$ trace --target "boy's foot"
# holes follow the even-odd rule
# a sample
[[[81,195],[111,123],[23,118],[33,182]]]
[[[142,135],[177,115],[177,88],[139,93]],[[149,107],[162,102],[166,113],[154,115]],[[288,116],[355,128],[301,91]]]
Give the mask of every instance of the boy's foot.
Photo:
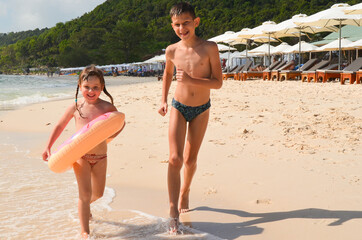
[[[171,235],[177,235],[182,234],[182,231],[180,229],[180,225],[179,218],[169,218],[168,222],[169,226],[168,229],[168,233]]]
[[[187,191],[187,192],[180,195],[179,211],[180,215],[182,213],[186,213],[190,211],[189,206],[189,192],[191,191]]]

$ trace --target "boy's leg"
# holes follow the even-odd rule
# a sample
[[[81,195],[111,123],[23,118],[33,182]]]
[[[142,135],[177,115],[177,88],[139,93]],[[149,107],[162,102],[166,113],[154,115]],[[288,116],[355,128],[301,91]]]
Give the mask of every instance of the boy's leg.
[[[97,163],[92,167],[91,174],[92,194],[91,199],[91,203],[95,201],[103,196],[106,182],[107,159],[103,159]]]
[[[90,233],[89,227],[90,209],[90,204],[92,191],[91,186],[91,168],[88,162],[82,159],[73,164],[74,173],[75,173],[78,185],[79,196],[78,205],[78,213],[81,226],[81,233]]]
[[[196,170],[197,164],[197,156],[207,128],[209,116],[209,109],[204,112],[191,121],[189,124],[187,136],[187,140],[184,153],[184,176],[181,188],[180,197],[179,210],[180,214],[189,211],[189,195],[191,182]]]
[[[178,202],[180,190],[180,184],[181,180],[180,175],[180,171],[182,167],[183,161],[183,152],[185,140],[186,132],[186,121],[180,112],[172,107],[170,115],[169,132],[169,148],[170,152],[168,168],[168,187],[170,206],[170,214],[169,212],[171,218],[178,218],[179,214],[178,209]]]

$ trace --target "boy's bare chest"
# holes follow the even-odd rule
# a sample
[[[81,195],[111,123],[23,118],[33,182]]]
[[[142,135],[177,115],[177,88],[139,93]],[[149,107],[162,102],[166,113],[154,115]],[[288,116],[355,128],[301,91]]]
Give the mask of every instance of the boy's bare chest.
[[[175,52],[174,63],[176,67],[176,68],[180,68],[187,72],[193,72],[198,71],[199,68],[203,69],[208,61],[208,56],[203,51],[185,50],[178,50],[176,51]]]

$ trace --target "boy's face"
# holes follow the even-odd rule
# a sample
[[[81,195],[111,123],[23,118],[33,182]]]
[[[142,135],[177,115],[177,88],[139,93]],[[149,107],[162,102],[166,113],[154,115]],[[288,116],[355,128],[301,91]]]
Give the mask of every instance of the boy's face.
[[[200,18],[197,18],[193,19],[191,15],[188,13],[183,13],[177,16],[172,16],[171,20],[173,20],[171,24],[176,34],[181,40],[185,40],[189,39],[194,36],[195,32],[195,28],[199,25],[200,21]]]

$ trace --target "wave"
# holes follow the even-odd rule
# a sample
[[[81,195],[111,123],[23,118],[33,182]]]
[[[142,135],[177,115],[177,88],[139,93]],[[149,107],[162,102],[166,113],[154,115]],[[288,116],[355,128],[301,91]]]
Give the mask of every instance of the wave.
[[[46,95],[39,93],[38,93],[31,95],[27,96],[23,96],[17,97],[13,99],[0,101],[0,110],[10,110],[20,106],[49,101],[54,100],[59,100],[69,98],[72,96],[71,94],[61,93],[48,94]]]

